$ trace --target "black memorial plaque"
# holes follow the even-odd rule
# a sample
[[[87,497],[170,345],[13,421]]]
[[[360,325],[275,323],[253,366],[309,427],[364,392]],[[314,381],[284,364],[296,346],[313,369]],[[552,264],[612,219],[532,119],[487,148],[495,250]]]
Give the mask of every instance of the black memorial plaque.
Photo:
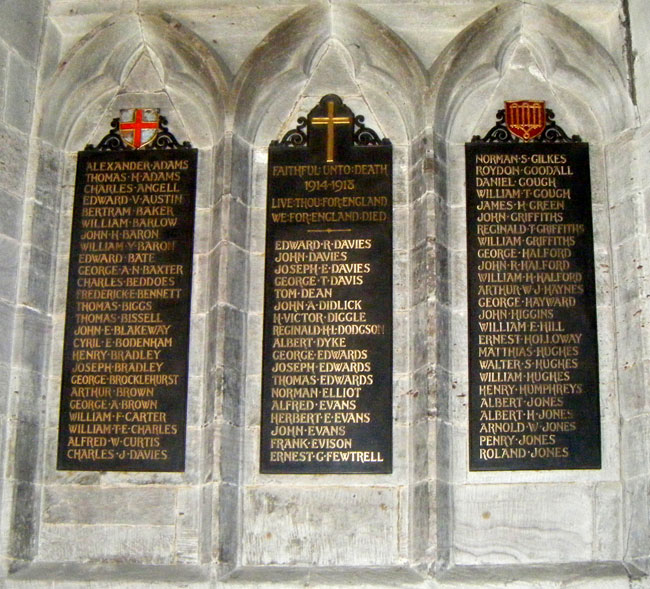
[[[59,470],[184,471],[188,365],[188,351],[197,150],[176,145],[168,149],[121,149],[113,152],[90,149],[78,153],[66,313],[58,451]]]
[[[588,144],[569,139],[552,123],[552,112],[546,111],[556,132],[525,144],[511,139],[504,143],[476,138],[466,145],[469,358],[470,470],[576,469],[601,468],[596,304]],[[549,136],[557,142],[543,142]]]
[[[267,221],[265,273],[261,445],[261,473],[388,473],[392,471],[392,148],[388,140],[381,140],[334,95],[328,95],[280,142],[274,142],[269,146]]]

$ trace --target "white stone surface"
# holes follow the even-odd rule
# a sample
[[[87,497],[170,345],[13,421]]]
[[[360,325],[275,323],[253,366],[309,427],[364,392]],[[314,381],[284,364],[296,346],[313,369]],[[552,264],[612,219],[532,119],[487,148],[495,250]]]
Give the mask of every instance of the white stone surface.
[[[517,563],[556,563],[589,561],[592,557],[592,495],[588,487],[577,485],[546,484],[534,485],[467,485],[457,490],[454,505],[454,538],[458,565],[475,565]]]
[[[170,564],[175,538],[175,527],[171,525],[154,526],[150,525],[140,526],[117,524],[103,526],[97,525],[70,525],[66,526],[43,524],[40,536],[41,545],[39,553],[42,560],[53,562],[82,562],[86,561],[103,562],[117,562],[147,564]]]
[[[403,1],[229,0],[52,0],[48,3],[4,0],[0,14],[0,382],[0,587],[152,587],[375,586],[615,589],[648,587],[633,568],[650,569],[650,528],[648,521],[650,344],[648,333],[650,177],[647,171],[649,23],[645,0],[629,0],[631,30],[627,33],[618,0],[415,0]],[[358,115],[395,145],[394,473],[390,475],[276,476],[258,474],[266,148],[327,92],[339,92]],[[591,142],[604,461],[602,471],[467,472],[467,320],[463,142],[489,128],[504,99],[520,97],[547,99],[561,125]],[[101,138],[117,108],[145,103],[163,108],[176,135],[201,147],[195,255],[187,473],[65,473],[54,468],[67,259],[76,149]]]
[[[380,487],[357,487],[343,486],[329,489],[327,493],[315,493],[314,489],[294,487],[290,489],[269,485],[247,491],[244,500],[244,511],[253,517],[245,518],[243,565],[383,566],[395,562],[397,555],[397,532],[393,515],[398,509],[396,494],[389,489]]]

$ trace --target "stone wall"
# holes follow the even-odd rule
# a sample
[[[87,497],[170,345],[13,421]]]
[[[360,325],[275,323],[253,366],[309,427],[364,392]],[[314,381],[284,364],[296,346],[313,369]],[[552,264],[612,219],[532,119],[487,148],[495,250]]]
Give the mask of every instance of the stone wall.
[[[612,241],[616,258],[614,286],[618,301],[616,317],[620,346],[618,365],[621,395],[622,445],[632,451],[624,453],[622,464],[622,476],[624,483],[623,513],[629,524],[625,556],[646,571],[650,560],[650,535],[643,522],[648,520],[648,501],[650,474],[647,443],[650,418],[647,396],[648,383],[650,378],[650,344],[647,327],[649,285],[647,260],[650,253],[648,227],[650,179],[645,161],[648,153],[647,144],[650,120],[650,107],[646,90],[650,81],[647,65],[649,44],[646,32],[650,23],[646,8],[641,1],[631,0],[623,15],[628,19],[630,32],[627,39],[628,85],[636,103],[639,121],[638,125],[622,135],[609,154],[610,165],[619,171],[615,181],[627,187],[626,194],[611,205]],[[621,160],[619,146],[624,149],[625,159]]]
[[[1,105],[0,199],[10,215],[0,217],[0,243],[7,263],[0,273],[0,326],[6,334],[0,347],[0,506],[0,586],[263,586],[557,587],[614,588],[646,586],[643,576],[650,566],[648,396],[647,270],[650,266],[646,205],[650,187],[644,162],[648,117],[646,72],[648,13],[643,0],[515,0],[313,1],[203,2],[199,0],[50,0],[46,13],[35,3],[0,3],[0,32],[0,74],[6,89]],[[258,472],[267,147],[331,91],[394,144],[394,472],[389,475],[263,475]],[[467,450],[467,347],[464,142],[488,130],[505,99],[545,99],[565,129],[590,143],[595,243],[604,467],[598,471],[469,472]],[[66,284],[76,152],[101,139],[120,107],[160,107],[175,135],[200,149],[191,328],[187,467],[184,473],[57,472],[55,460]]]
[[[43,295],[51,278],[59,208],[59,194],[56,176],[58,167],[44,151],[42,158],[35,156],[32,130],[44,17],[44,3],[40,1],[26,3],[10,0],[0,4],[0,211],[0,331],[2,335],[0,346],[0,502],[0,565],[6,572],[8,553],[21,554],[30,559],[34,554],[34,537],[37,526],[34,513],[38,508],[39,442],[47,375],[47,357],[51,338],[50,327],[51,304]],[[56,174],[47,186],[35,185],[35,170],[42,167]],[[29,512],[17,513],[15,506],[18,495],[27,498],[33,508]],[[45,289],[39,285],[45,281]]]

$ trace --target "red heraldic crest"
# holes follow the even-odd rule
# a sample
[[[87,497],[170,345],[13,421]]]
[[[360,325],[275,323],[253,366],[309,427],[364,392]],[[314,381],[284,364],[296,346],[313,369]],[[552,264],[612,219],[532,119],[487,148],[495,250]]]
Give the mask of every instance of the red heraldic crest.
[[[545,101],[519,100],[521,101],[505,101],[505,120],[508,130],[515,136],[525,141],[529,141],[540,135],[544,130],[546,126],[546,116]]]
[[[159,109],[145,108],[120,109],[119,131],[123,141],[127,146],[135,149],[139,149],[145,147],[154,141],[159,131],[159,120],[160,118]]]

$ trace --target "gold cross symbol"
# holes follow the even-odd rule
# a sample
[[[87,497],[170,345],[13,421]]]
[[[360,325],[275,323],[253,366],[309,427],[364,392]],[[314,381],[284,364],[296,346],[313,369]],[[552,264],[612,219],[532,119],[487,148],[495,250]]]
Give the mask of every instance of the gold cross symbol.
[[[335,125],[350,124],[353,122],[351,117],[334,117],[334,102],[330,100],[327,104],[328,110],[328,117],[318,117],[312,118],[312,125],[327,125],[326,161],[329,163],[334,161],[334,137]]]

